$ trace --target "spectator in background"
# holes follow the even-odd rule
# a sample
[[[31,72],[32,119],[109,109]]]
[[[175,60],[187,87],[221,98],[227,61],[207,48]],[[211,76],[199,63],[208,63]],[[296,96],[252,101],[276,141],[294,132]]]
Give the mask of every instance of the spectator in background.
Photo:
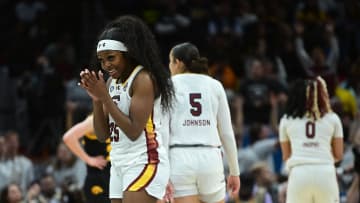
[[[324,78],[327,84],[328,90],[331,98],[334,94],[336,83],[336,78],[337,68],[339,56],[339,46],[334,31],[334,24],[328,22],[325,26],[325,34],[328,36],[322,38],[327,38],[329,43],[329,47],[330,51],[326,54],[321,44],[317,43],[311,48],[310,55],[306,50],[304,45],[304,41],[302,35],[306,29],[304,28],[309,29],[309,27],[304,27],[303,23],[295,23],[295,31],[297,35],[295,40],[296,52],[302,66],[306,73],[308,78],[313,78],[317,76],[320,76]]]
[[[260,162],[262,161],[255,163],[251,169],[251,171],[254,175],[255,179],[255,189],[258,190],[265,190],[264,201],[266,203],[270,203],[277,202],[278,190],[278,186],[276,182],[276,177],[274,172],[270,169],[268,164],[265,162]]]
[[[62,197],[63,193],[61,188],[58,186],[57,185],[55,180],[53,176],[49,174],[43,174],[41,178],[40,179],[40,192],[39,199],[41,203],[61,203],[62,201]]]
[[[46,173],[52,174],[57,184],[61,186],[65,184],[74,186],[76,188],[81,188],[83,187],[86,175],[86,166],[84,162],[76,157],[67,147],[63,142],[58,145],[56,156],[52,161],[52,162],[46,169]]]
[[[347,98],[347,109],[348,109],[353,113],[356,113],[358,108],[360,107],[360,80],[359,82],[360,74],[360,58],[356,60],[351,64],[350,65],[350,69],[346,78],[339,83],[338,87],[349,92],[353,98]],[[355,110],[353,106],[353,101],[348,101],[355,99],[356,105]],[[354,114],[352,115],[355,116]]]
[[[0,179],[4,181],[1,181],[0,184],[0,192],[3,188],[7,187],[6,186],[9,182],[8,168],[4,166],[7,160],[7,156],[6,151],[7,149],[5,139],[3,135],[1,135],[0,138]]]
[[[0,167],[0,177],[3,177],[0,182],[5,185],[6,185],[12,182],[17,183],[20,187],[22,191],[26,191],[27,186],[34,180],[34,171],[33,164],[30,159],[20,154],[19,153],[19,142],[18,133],[15,131],[9,131],[5,133],[5,141],[3,149],[3,153],[5,154],[5,159],[1,162]]]
[[[236,4],[234,12],[233,12],[235,16],[234,17],[234,25],[233,29],[236,37],[242,37],[247,30],[246,30],[248,25],[255,23],[258,21],[258,17],[257,16],[253,11],[251,5],[248,0],[237,0],[235,4]]]
[[[54,154],[64,128],[65,106],[65,95],[64,78],[62,77],[48,58],[44,56],[37,57],[36,71],[31,75],[31,87],[28,93],[29,106],[32,106],[29,113],[30,119],[31,132],[33,136],[28,145],[29,151],[34,154],[38,154],[42,151],[48,151],[49,153]]]
[[[154,26],[154,32],[161,38],[161,42],[160,46],[165,50],[170,49],[170,44],[174,41],[183,41],[186,37],[186,33],[190,32],[189,27],[191,22],[188,16],[181,13],[175,0],[163,1],[161,6],[162,14]],[[165,58],[165,53],[164,56]]]
[[[7,98],[5,99],[1,99],[0,104],[0,131],[6,131],[12,128],[13,130],[16,126],[16,106],[17,102],[16,87],[16,82],[12,77],[11,79],[9,70],[10,71],[8,66],[2,66],[0,64],[0,98]]]
[[[287,182],[284,182],[280,184],[278,188],[279,188],[278,191],[278,203],[286,203],[286,199],[287,187]]]
[[[78,80],[77,75],[76,78],[74,73],[73,77],[67,81],[65,85],[66,99],[65,103],[66,107],[66,129],[70,129],[74,123],[77,123],[81,121],[83,117],[87,116],[88,112],[92,111],[92,104],[91,99],[85,90],[78,85],[77,86]]]
[[[220,60],[215,60],[210,64],[209,65],[209,75],[218,80],[222,83],[224,87],[227,94],[227,98],[231,98],[235,93],[235,91],[238,87],[239,86],[239,82],[238,78],[233,70],[233,68],[230,63],[230,62],[219,59]]]
[[[359,174],[356,174],[348,191],[347,192],[347,203],[358,203],[360,199],[359,191],[360,189],[359,178]]]
[[[230,35],[234,33],[233,28],[234,30],[234,26],[233,23],[234,23],[233,19],[231,15],[231,6],[232,6],[230,1],[219,1],[218,4],[214,4],[212,10],[212,11],[216,15],[212,15],[208,23],[208,33],[210,36],[223,35]]]
[[[324,23],[325,23],[328,18],[326,7],[321,7],[319,3],[321,1],[317,0],[306,0],[301,2],[297,5],[296,16],[296,20],[304,22],[307,26],[318,26]]]
[[[271,202],[271,198],[269,194],[266,190],[265,188],[256,186],[256,182],[255,178],[254,173],[253,173],[249,171],[247,172],[242,172],[240,176],[241,186],[238,197],[236,198],[232,201],[231,200],[225,201],[228,203],[269,203]]]
[[[360,121],[358,116],[355,121],[352,124],[350,132],[350,143],[348,143],[347,148],[348,149],[345,153],[344,158],[345,156],[347,162],[345,163],[341,163],[343,173],[341,177],[343,182],[342,183],[346,181],[346,176],[344,175],[349,175],[349,173],[351,178],[347,179],[351,181],[350,186],[347,191],[345,189],[342,191],[346,192],[348,203],[358,203],[360,200],[359,192],[360,190],[359,178],[360,170]]]
[[[357,117],[351,122],[349,132],[345,132],[344,135],[344,154],[343,159],[339,165],[337,167],[337,171],[339,183],[339,186],[340,192],[344,194],[349,188],[353,180],[356,176],[356,173],[354,173],[355,155],[353,149],[357,148],[360,144],[360,122],[359,117]]]
[[[45,49],[43,55],[47,60],[48,62],[48,66],[49,66],[55,70],[53,71],[60,75],[63,80],[67,81],[71,76],[72,70],[74,69],[75,63],[75,58],[76,58],[74,45],[73,45],[72,41],[72,37],[69,33],[65,32],[61,34],[60,34],[55,41],[49,44],[48,45]]]
[[[5,138],[3,135],[0,135],[0,162],[2,162],[6,160],[7,158],[7,148]]]
[[[79,189],[68,184],[62,185],[61,186],[57,185],[53,176],[49,174],[45,173],[40,179],[40,190],[41,188],[40,194],[37,198],[40,203],[66,203],[66,202],[70,203],[74,202],[75,203],[85,203],[83,196],[83,193]]]
[[[11,183],[5,187],[1,192],[0,197],[0,202],[3,203],[23,203],[23,193],[19,185],[15,183]]]
[[[26,203],[45,203],[47,202],[41,201],[40,200],[40,194],[41,190],[40,185],[38,181],[33,181],[28,187],[28,191],[27,189],[25,200],[26,198]]]
[[[339,28],[341,37],[340,41],[341,47],[342,61],[346,63],[349,62],[356,61],[360,54],[360,13],[358,12],[360,9],[360,3],[356,0],[345,0],[347,1],[342,1],[339,5],[336,10],[339,14],[337,19],[340,23]],[[346,75],[351,76],[352,75]]]
[[[243,100],[243,116],[245,125],[250,125],[256,122],[264,124],[269,124],[271,119],[271,110],[270,95],[273,94],[280,98],[285,98],[285,87],[280,83],[276,80],[272,79],[265,75],[263,63],[258,59],[253,59],[249,61],[247,69],[247,76],[240,85],[240,91],[239,93]]]
[[[34,0],[21,0],[16,4],[15,11],[16,16],[19,21],[24,23],[27,24],[31,24],[35,22],[40,12],[43,12],[48,9],[47,8],[45,4],[40,1]]]
[[[248,136],[249,146],[239,146],[238,152],[238,156],[240,171],[249,171],[257,162],[262,161],[268,163],[271,169],[271,171],[275,171],[275,168],[272,156],[275,151],[279,147],[277,138],[270,138],[271,131],[268,127],[263,124],[253,123],[249,128],[248,132],[249,132]]]

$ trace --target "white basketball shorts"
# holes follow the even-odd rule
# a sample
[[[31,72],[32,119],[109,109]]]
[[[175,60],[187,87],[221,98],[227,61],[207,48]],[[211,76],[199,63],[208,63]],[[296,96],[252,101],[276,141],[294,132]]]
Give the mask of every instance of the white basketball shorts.
[[[287,193],[287,203],[303,203],[307,202],[324,203],[339,203],[339,192],[335,169],[334,165],[310,164],[306,165],[301,165],[291,168],[289,175]]]
[[[110,199],[123,199],[123,191],[139,191],[145,189],[148,194],[158,199],[162,199],[165,194],[166,186],[169,180],[169,167],[168,163],[161,162],[157,164],[145,164],[137,165],[125,168],[120,167],[112,165],[110,171],[110,178],[109,195]]]
[[[174,187],[174,198],[194,195],[198,195],[202,201],[219,201],[225,198],[225,186],[224,169],[222,159],[222,153],[220,148],[200,147],[178,147],[170,149],[170,163],[171,167],[170,176],[171,181]],[[209,198],[210,195],[211,200]]]

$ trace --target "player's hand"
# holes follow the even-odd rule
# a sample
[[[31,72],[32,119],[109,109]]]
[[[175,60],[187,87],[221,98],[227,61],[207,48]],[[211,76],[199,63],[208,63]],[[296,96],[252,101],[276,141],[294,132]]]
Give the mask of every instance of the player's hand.
[[[95,71],[90,71],[86,69],[80,72],[81,83],[80,81],[79,85],[85,89],[92,98],[92,99],[96,101],[100,101],[106,97],[108,93],[105,82],[103,76],[103,74],[100,70],[96,75]]]
[[[229,195],[233,198],[237,197],[240,189],[240,180],[239,176],[231,176],[231,174],[228,178],[227,183],[227,189],[229,193]]]
[[[88,161],[87,162],[88,165],[99,169],[101,170],[104,169],[108,162],[103,156],[98,156],[94,157],[90,157]]]
[[[166,187],[166,192],[163,198],[163,201],[166,202],[174,202],[174,196],[173,198],[174,190],[172,183],[169,181]]]

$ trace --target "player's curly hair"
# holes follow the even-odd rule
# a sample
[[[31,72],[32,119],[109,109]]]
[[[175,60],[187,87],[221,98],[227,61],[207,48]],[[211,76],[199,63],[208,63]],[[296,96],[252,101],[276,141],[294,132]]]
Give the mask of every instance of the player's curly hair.
[[[161,97],[161,104],[164,110],[168,110],[172,107],[171,103],[174,93],[173,85],[171,79],[171,75],[169,69],[163,65],[159,52],[158,46],[154,36],[146,24],[142,20],[135,16],[125,15],[117,18],[106,25],[104,31],[100,35],[98,41],[107,39],[120,41],[127,47],[128,51],[123,53],[124,57],[128,60],[129,64],[133,66],[141,65],[151,74],[156,86],[155,88]]]
[[[313,120],[316,120],[322,117],[327,113],[332,111],[331,107],[328,93],[325,81],[320,77],[315,78],[317,79],[311,80],[304,80],[300,79],[295,81],[290,85],[289,92],[290,92],[289,96],[285,110],[285,115],[289,117],[296,118],[301,118],[305,116]]]
[[[171,50],[171,52],[174,58],[184,63],[186,70],[187,70],[193,73],[200,73],[207,74],[208,72],[208,59],[204,57],[201,57],[198,49],[194,44],[187,42],[179,44],[178,44],[174,46]]]

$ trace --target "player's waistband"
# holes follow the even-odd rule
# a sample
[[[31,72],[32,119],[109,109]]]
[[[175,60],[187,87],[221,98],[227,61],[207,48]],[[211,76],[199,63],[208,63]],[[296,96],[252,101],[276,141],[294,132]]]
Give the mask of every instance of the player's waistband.
[[[208,145],[204,144],[173,144],[175,145],[170,145],[169,147],[170,149],[175,148],[194,148],[198,147],[213,148],[220,148],[221,146]]]

